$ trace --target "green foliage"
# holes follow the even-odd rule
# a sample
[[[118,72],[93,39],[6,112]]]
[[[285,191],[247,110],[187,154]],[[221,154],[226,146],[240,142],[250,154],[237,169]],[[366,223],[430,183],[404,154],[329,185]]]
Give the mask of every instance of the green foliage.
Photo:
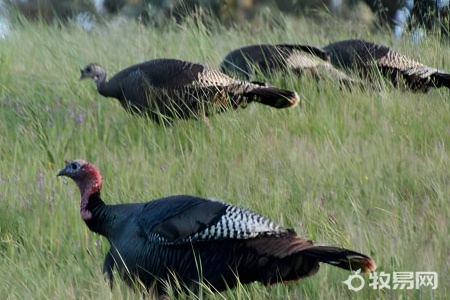
[[[437,271],[440,277],[438,290],[374,290],[367,287],[358,293],[348,291],[342,283],[351,273],[324,265],[316,276],[293,283],[268,287],[254,284],[213,296],[205,287],[201,299],[345,299],[349,298],[408,299],[445,298],[449,293],[449,182],[450,111],[448,90],[435,90],[425,95],[399,92],[381,81],[380,90],[341,90],[336,82],[324,81],[318,90],[314,78],[275,77],[274,85],[298,90],[303,103],[292,110],[277,110],[253,104],[246,109],[210,117],[209,123],[191,120],[177,122],[173,128],[162,128],[149,121],[128,115],[114,99],[106,99],[98,95],[92,82],[78,81],[79,69],[91,62],[101,63],[111,75],[129,65],[152,58],[170,57],[203,62],[217,66],[228,51],[247,44],[270,42],[297,42],[321,46],[333,40],[358,36],[377,41],[388,41],[387,35],[367,37],[365,31],[347,32],[347,24],[340,26],[332,20],[320,26],[303,19],[286,19],[284,28],[268,28],[267,24],[238,28],[209,30],[194,21],[159,31],[133,23],[112,23],[87,34],[77,27],[61,28],[40,24],[16,26],[15,32],[2,42],[0,60],[0,280],[0,299],[105,299],[111,294],[101,275],[102,262],[109,245],[106,240],[90,232],[79,217],[79,193],[74,183],[54,177],[65,161],[81,157],[98,165],[104,177],[103,197],[110,204],[150,200],[160,196],[183,193],[218,198],[257,211],[319,242],[347,247],[372,255],[381,271]],[[395,48],[432,66],[450,70],[450,65],[443,61],[450,53],[435,40],[429,39],[420,47],[399,43]],[[111,295],[115,299],[139,298],[118,280]]]

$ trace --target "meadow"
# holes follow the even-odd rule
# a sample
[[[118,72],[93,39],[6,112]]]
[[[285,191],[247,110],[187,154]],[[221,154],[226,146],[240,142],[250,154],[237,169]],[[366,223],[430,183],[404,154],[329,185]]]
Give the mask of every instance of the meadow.
[[[450,95],[447,89],[433,90],[427,94],[404,93],[381,81],[379,89],[341,90],[336,82],[323,81],[318,89],[313,78],[280,77],[273,84],[297,90],[303,102],[292,110],[277,110],[255,104],[241,110],[209,117],[209,125],[200,120],[182,120],[167,128],[127,114],[115,99],[106,99],[98,94],[92,81],[79,81],[79,69],[91,62],[102,64],[110,75],[132,64],[154,58],[169,57],[201,62],[217,67],[223,56],[234,48],[255,43],[280,42],[301,43],[321,46],[340,39],[361,38],[384,43],[431,66],[450,71],[450,49],[431,36],[418,45],[407,39],[394,41],[386,30],[377,34],[331,19],[320,24],[307,20],[286,19],[283,26],[264,24],[227,28],[216,26],[210,28],[191,22],[159,30],[130,21],[113,21],[88,33],[74,25],[64,27],[24,23],[15,26],[12,34],[0,43],[0,299],[136,299],[140,297],[119,280],[111,293],[101,274],[103,259],[109,247],[107,240],[90,232],[79,216],[79,191],[72,181],[56,178],[56,173],[65,165],[64,161],[80,158],[96,163],[103,175],[103,199],[110,204],[146,201],[167,195],[184,194],[218,198],[263,214],[317,242],[349,248],[370,255],[378,264],[378,273],[430,271],[439,274],[438,288],[424,287],[408,290],[369,287],[370,276],[365,275],[366,285],[360,292],[351,291],[342,283],[352,273],[323,264],[317,275],[297,282],[267,287],[255,283],[219,294],[205,293],[185,297],[203,299],[445,299],[450,293],[450,172]]]

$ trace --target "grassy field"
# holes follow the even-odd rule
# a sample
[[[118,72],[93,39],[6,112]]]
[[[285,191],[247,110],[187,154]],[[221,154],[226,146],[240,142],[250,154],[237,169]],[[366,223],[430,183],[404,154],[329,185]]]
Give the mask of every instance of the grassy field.
[[[445,299],[450,293],[450,172],[450,95],[448,90],[434,90],[425,95],[399,92],[387,84],[378,91],[341,91],[336,83],[323,82],[319,90],[311,77],[279,79],[275,84],[298,91],[302,99],[300,106],[290,110],[277,110],[254,104],[243,110],[210,117],[210,127],[200,120],[178,121],[173,128],[167,129],[127,114],[114,99],[106,99],[98,95],[92,81],[78,81],[80,68],[91,62],[101,63],[111,75],[129,65],[148,59],[170,57],[203,62],[216,67],[228,51],[247,44],[270,42],[297,42],[321,46],[339,39],[360,37],[384,43],[429,65],[450,70],[450,49],[429,38],[419,45],[412,45],[406,40],[393,42],[388,34],[371,35],[363,29],[340,24],[333,20],[321,26],[305,20],[287,20],[285,29],[263,25],[235,29],[208,29],[191,23],[159,31],[130,22],[115,22],[88,33],[73,25],[63,29],[34,24],[18,26],[0,45],[0,299],[137,299],[138,295],[119,282],[111,293],[101,274],[103,259],[109,247],[106,240],[90,232],[79,216],[79,191],[73,182],[56,178],[56,172],[65,165],[64,160],[83,158],[96,164],[104,175],[103,198],[110,204],[151,200],[162,196],[183,193],[216,198],[257,211],[318,242],[346,247],[371,255],[378,264],[378,273],[433,271],[439,273],[439,287],[433,291],[429,286],[411,290],[376,289],[366,286],[359,292],[349,291],[343,283],[351,273],[324,264],[316,276],[295,283],[266,287],[254,284],[216,295],[206,292],[198,298],[222,299]]]

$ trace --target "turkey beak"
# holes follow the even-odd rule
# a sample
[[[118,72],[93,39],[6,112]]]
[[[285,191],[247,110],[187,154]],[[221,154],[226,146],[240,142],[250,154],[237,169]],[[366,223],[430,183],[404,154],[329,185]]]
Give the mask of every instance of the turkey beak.
[[[57,175],[55,176],[60,177],[58,176],[63,176],[67,175],[66,170],[66,168],[65,168],[61,170],[57,173]]]
[[[56,176],[58,177],[61,176],[68,176],[68,172],[67,171],[69,163],[69,162],[66,161],[66,167],[65,167],[58,172]]]

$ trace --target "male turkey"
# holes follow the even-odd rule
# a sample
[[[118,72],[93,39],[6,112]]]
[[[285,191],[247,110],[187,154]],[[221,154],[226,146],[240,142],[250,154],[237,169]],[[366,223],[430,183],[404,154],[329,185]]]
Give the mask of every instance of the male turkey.
[[[395,87],[407,88],[415,92],[427,92],[433,87],[439,88],[444,86],[450,89],[450,74],[444,71],[429,67],[418,62],[383,45],[356,39],[354,40],[346,40],[332,43],[322,48],[329,53],[333,65],[348,70],[356,69],[362,77],[372,82],[381,74],[389,79]]]
[[[105,258],[103,269],[111,283],[113,266],[117,267],[119,273],[130,286],[137,279],[148,289],[155,283],[159,292],[165,292],[161,281],[173,279],[173,274],[188,288],[195,291],[200,280],[218,292],[237,286],[238,279],[243,284],[258,281],[266,285],[295,280],[313,275],[318,271],[320,261],[348,270],[373,271],[376,267],[375,262],[366,255],[338,247],[314,245],[312,241],[300,237],[291,229],[285,229],[267,218],[245,209],[219,201],[185,195],[171,196],[143,203],[108,205],[103,202],[100,196],[102,177],[96,166],[83,160],[76,160],[69,163],[57,175],[71,177],[78,186],[81,193],[81,216],[90,230],[106,237],[112,246]]]
[[[221,70],[230,75],[239,77],[248,80],[254,78],[258,72],[262,73],[265,77],[269,77],[274,74],[279,73],[285,73],[289,70],[300,76],[305,72],[309,72],[316,80],[326,77],[332,80],[338,81],[347,85],[358,82],[337,69],[330,63],[328,54],[323,50],[314,46],[294,44],[279,44],[275,45],[267,44],[258,44],[239,48],[232,51],[226,55],[221,64]]]
[[[235,79],[205,65],[198,63],[194,63],[173,59],[156,59],[131,66],[119,72],[108,81],[105,69],[97,64],[89,64],[82,70],[80,79],[89,78],[94,79],[99,93],[103,96],[117,98],[123,107],[132,112],[146,115],[156,122],[169,122],[174,119],[207,116],[212,113],[245,106],[250,102],[257,102],[277,108],[293,107],[300,101],[296,92],[286,90],[268,86],[264,84],[251,83]]]

